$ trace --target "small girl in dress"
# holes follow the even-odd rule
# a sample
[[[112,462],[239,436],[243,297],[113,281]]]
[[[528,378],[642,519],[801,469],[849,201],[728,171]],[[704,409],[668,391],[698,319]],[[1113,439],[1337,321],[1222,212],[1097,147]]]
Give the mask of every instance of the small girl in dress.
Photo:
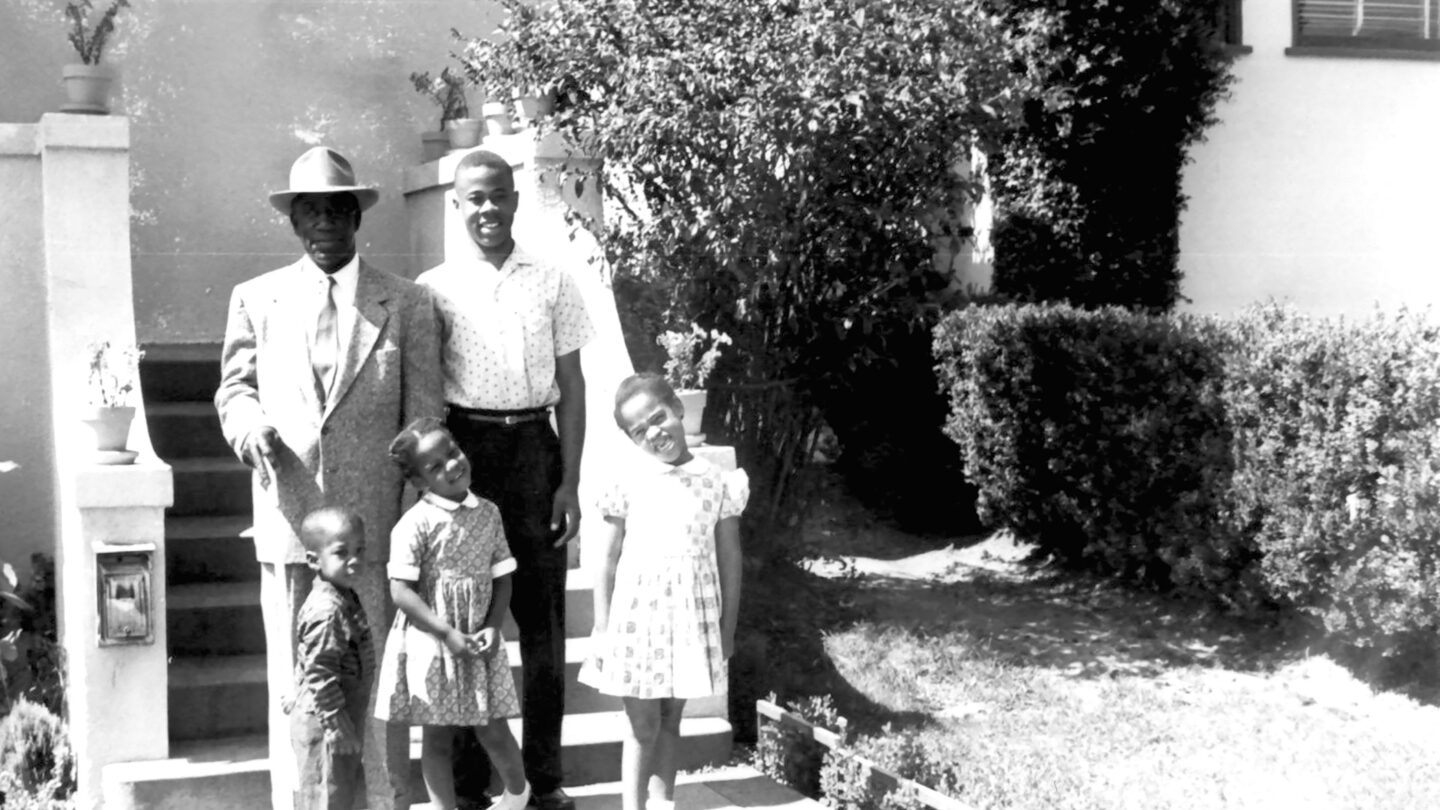
[[[378,676],[376,717],[392,722],[423,726],[421,772],[434,809],[451,810],[456,807],[451,758],[452,727],[471,726],[504,782],[505,792],[494,805],[495,810],[524,810],[530,795],[519,747],[505,719],[519,714],[517,697],[500,629],[511,595],[511,572],[517,567],[505,540],[498,507],[470,493],[471,465],[441,421],[430,417],[410,424],[393,440],[388,453],[422,495],[392,529],[389,573],[392,596],[398,610],[388,636]]]
[[[748,497],[748,481],[742,469],[727,472],[690,453],[682,425],[684,409],[672,388],[657,374],[639,374],[623,380],[616,394],[615,417],[619,426],[640,449],[658,462],[609,488],[598,504],[606,522],[597,543],[604,552],[594,586],[595,630],[591,654],[578,679],[605,694],[621,696],[630,727],[622,749],[622,810],[644,810],[655,810],[673,810],[680,726],[685,699],[724,693],[727,689],[727,661],[733,651],[741,583],[741,558],[738,519]]]

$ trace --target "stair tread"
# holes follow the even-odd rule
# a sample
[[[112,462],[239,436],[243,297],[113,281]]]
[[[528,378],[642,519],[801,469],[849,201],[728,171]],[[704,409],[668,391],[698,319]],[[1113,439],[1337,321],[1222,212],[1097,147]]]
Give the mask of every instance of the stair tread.
[[[258,580],[248,582],[211,582],[170,586],[167,595],[168,607],[173,610],[213,609],[232,607],[258,606],[260,602],[259,585]]]
[[[195,688],[220,685],[266,683],[266,656],[262,653],[244,655],[224,656],[172,657],[169,664],[169,679],[171,688]]]
[[[248,467],[233,456],[206,456],[202,457],[180,458],[167,461],[177,475],[188,473],[224,472],[239,470],[249,471]]]
[[[196,774],[247,771],[269,771],[267,735],[252,734],[173,743],[169,759],[122,763],[127,780],[191,778]],[[581,715],[567,715],[562,726],[562,746],[579,746],[620,742],[629,723],[623,711]],[[688,717],[681,720],[681,738],[698,737],[731,733],[732,727],[728,719],[716,717]],[[422,727],[410,727],[410,758],[419,759]],[[517,718],[508,721],[517,739],[523,735],[523,722]]]
[[[189,416],[218,417],[218,413],[212,401],[187,400],[185,401],[167,401],[147,402],[145,406],[147,415],[151,417],[160,416]]]
[[[197,343],[148,343],[143,346],[145,353],[142,363],[207,363],[219,366],[223,349],[222,343],[214,342],[201,342]]]
[[[239,515],[198,515],[166,516],[166,540],[222,539],[237,537],[253,537],[253,517],[249,514]]]

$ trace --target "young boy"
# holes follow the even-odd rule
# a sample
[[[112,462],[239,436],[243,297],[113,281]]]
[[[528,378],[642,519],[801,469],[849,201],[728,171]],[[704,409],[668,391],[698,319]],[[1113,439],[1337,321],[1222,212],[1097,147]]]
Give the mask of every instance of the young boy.
[[[350,810],[365,791],[365,777],[361,756],[365,712],[375,669],[372,635],[353,584],[363,565],[365,524],[356,512],[342,507],[325,507],[308,513],[301,522],[300,535],[308,565],[316,574],[315,581],[298,614],[294,703],[290,708],[292,743],[298,762],[299,779],[295,805],[298,810]]]

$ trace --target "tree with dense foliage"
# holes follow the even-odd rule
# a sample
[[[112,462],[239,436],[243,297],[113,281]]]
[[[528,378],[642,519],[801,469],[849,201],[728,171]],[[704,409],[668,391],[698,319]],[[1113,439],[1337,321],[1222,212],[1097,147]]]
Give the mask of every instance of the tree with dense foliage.
[[[981,184],[967,172],[974,144],[995,141],[1032,91],[1011,65],[1035,62],[1040,40],[1020,28],[1005,29],[976,2],[944,0],[769,0],[739,4],[723,0],[558,0],[537,9],[512,1],[503,28],[514,73],[547,78],[559,96],[551,126],[606,162],[605,190],[613,209],[602,236],[616,273],[623,320],[647,311],[653,319],[635,343],[649,342],[658,330],[695,322],[730,333],[736,344],[718,369],[712,425],[735,444],[760,493],[750,511],[761,520],[774,517],[822,419],[828,417],[845,445],[847,422],[881,419],[913,430],[923,443],[947,452],[938,430],[944,414],[927,353],[928,331],[947,301],[949,278],[934,266],[937,243],[963,241],[962,212],[978,195]],[[919,403],[879,385],[897,370],[916,378]],[[863,403],[859,418],[839,405]],[[649,290],[631,302],[626,291]]]
[[[1180,183],[1187,150],[1216,121],[1215,108],[1233,81],[1220,24],[1227,0],[1152,0],[1148,2],[1045,0],[993,0],[1002,25],[1009,29],[1038,31],[1046,46],[1028,51],[1025,67],[1049,91],[1025,102],[1023,125],[1005,134],[993,152],[991,177],[1000,217],[994,233],[996,292],[1025,301],[1061,300],[1083,306],[1113,304],[1155,310],[1167,310],[1179,300],[1178,224],[1185,202]]]

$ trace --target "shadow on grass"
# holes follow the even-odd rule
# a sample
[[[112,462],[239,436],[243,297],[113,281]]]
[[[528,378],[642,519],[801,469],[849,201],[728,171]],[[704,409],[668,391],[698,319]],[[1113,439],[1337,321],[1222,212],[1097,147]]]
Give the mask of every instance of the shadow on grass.
[[[1158,677],[1177,669],[1200,667],[1261,674],[1314,655],[1326,654],[1375,691],[1395,691],[1428,705],[1440,705],[1440,660],[1426,651],[1391,657],[1330,641],[1317,620],[1293,611],[1275,611],[1259,617],[1238,617],[1226,613],[1209,601],[1140,591],[1124,583],[1079,573],[1034,566],[1021,574],[983,570],[971,572],[963,581],[933,582],[870,576],[854,582],[852,602],[874,623],[924,635],[961,634],[1004,663],[1055,669],[1078,678]]]
[[[729,708],[737,742],[754,742],[756,735],[755,701],[773,694],[782,707],[808,696],[830,695],[836,710],[850,722],[850,728],[862,732],[872,732],[889,723],[901,728],[927,722],[928,714],[915,711],[895,711],[875,702],[853,686],[835,666],[824,646],[825,633],[849,626],[864,615],[858,610],[853,585],[819,576],[790,565],[775,565],[747,572],[735,656],[731,659]]]

